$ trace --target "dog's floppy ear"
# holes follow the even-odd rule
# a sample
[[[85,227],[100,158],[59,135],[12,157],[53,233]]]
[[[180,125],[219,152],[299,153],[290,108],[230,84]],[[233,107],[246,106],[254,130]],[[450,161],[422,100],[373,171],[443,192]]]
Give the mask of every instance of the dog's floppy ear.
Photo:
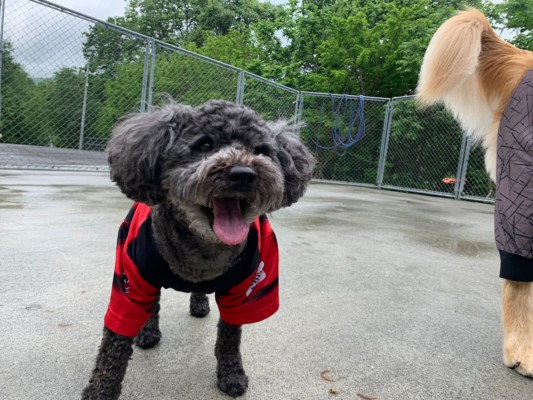
[[[308,183],[312,177],[316,162],[313,156],[310,152],[294,133],[295,126],[286,121],[280,121],[268,124],[275,137],[278,148],[278,152],[277,156],[282,168],[284,177],[284,198],[281,207],[286,207],[296,202],[304,193]]]
[[[163,201],[166,197],[166,190],[161,187],[161,176],[163,168],[165,151],[170,148],[178,133],[179,128],[178,123],[190,108],[173,103],[164,107],[145,113],[132,114],[121,121],[113,130],[112,135],[107,147],[111,178],[120,188],[125,195],[132,199],[149,205],[153,205]]]

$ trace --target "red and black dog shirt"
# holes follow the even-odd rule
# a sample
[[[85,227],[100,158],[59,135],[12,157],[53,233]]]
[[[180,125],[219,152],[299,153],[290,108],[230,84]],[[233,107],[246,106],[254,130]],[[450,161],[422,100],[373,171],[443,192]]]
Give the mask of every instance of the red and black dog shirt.
[[[172,271],[157,249],[152,230],[151,208],[141,203],[135,203],[119,229],[113,284],[110,301],[104,321],[106,327],[117,334],[129,337],[135,337],[151,315],[151,309],[162,288],[171,288],[182,292],[215,293],[215,298],[222,320],[229,324],[238,325],[258,322],[272,316],[279,308],[278,285],[278,276],[279,254],[275,235],[266,216],[260,216],[251,224],[245,248],[223,275],[208,281],[196,282],[186,281]]]

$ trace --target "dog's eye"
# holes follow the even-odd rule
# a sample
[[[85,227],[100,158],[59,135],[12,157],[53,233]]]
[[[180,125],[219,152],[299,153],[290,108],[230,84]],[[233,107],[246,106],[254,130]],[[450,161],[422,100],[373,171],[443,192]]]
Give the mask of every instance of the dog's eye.
[[[209,152],[213,150],[214,146],[214,144],[211,138],[207,137],[203,137],[195,143],[192,147],[192,149],[197,151],[204,152]]]
[[[257,155],[262,155],[269,156],[271,152],[269,148],[267,146],[261,145],[254,148],[254,154]]]
[[[208,142],[206,142],[202,144],[199,149],[203,152],[207,152],[212,150],[213,149],[213,145],[210,143]]]

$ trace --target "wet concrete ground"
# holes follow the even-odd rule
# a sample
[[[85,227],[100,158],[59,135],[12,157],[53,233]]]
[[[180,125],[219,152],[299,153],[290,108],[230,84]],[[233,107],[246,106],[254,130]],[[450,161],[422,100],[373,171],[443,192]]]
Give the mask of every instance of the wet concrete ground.
[[[270,319],[244,328],[242,349],[245,368],[251,380],[245,399],[263,400],[346,399],[496,399],[531,400],[533,391],[533,382],[504,367],[501,361],[500,290],[497,255],[492,236],[492,205],[345,186],[312,184],[305,198],[291,208],[275,212],[271,218],[280,246],[280,311]],[[105,174],[0,170],[0,318],[2,325],[0,360],[1,399],[77,399],[87,381],[95,359],[110,290],[117,230],[130,205]],[[188,296],[165,290],[162,296],[161,325],[164,337],[160,345],[149,351],[135,350],[125,379],[122,399],[229,399],[215,387],[215,360],[213,353],[218,313],[212,300],[212,312],[204,321],[188,317]]]

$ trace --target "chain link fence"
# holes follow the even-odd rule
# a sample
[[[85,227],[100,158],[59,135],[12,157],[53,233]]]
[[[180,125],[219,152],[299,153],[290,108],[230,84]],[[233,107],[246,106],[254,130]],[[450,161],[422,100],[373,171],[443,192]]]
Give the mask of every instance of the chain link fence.
[[[300,115],[306,125],[301,132],[301,137],[307,145],[314,153],[318,161],[315,175],[316,179],[341,182],[354,182],[367,185],[375,185],[380,161],[380,152],[388,101],[388,98],[375,98],[360,96],[338,95],[306,92],[302,92],[300,100]]]
[[[231,66],[90,17],[43,0],[1,0],[0,46],[0,167],[90,170],[106,169],[105,146],[112,127],[119,118],[131,112],[145,111],[170,99],[196,106],[214,97],[248,105],[270,120],[284,118],[306,123],[299,134],[318,159],[315,179],[475,200],[494,201],[494,189],[484,170],[482,150],[472,147],[453,118],[441,107],[418,110],[412,97],[388,98],[300,92]]]
[[[163,43],[156,43],[153,60],[155,67],[152,74],[153,85],[149,93],[155,93],[156,98],[152,100],[156,105],[168,100],[168,96],[177,101],[195,106],[214,98],[236,102],[240,69],[232,67]]]
[[[289,119],[294,119],[297,111],[299,91],[272,82],[253,74],[247,72],[243,72],[242,99],[242,103],[259,112],[268,120]]]
[[[484,152],[480,146],[471,147],[470,142],[465,152],[466,173],[464,176],[464,188],[460,191],[459,196],[464,199],[481,200],[489,202],[493,202],[495,197],[495,192],[496,188],[494,183],[489,177],[485,170],[484,157]]]
[[[389,106],[389,121],[384,136],[380,175],[377,182],[379,187],[420,193],[490,202],[494,201],[494,188],[484,168],[483,153],[480,147],[473,146],[451,114],[439,105],[423,109],[417,107],[414,96],[404,96],[391,99]]]
[[[438,106],[423,110],[419,110],[413,97],[393,98],[391,104],[391,123],[388,133],[388,144],[386,156],[384,160],[384,170],[382,187],[402,187],[414,191],[443,194],[449,196],[454,196],[456,187],[461,145],[463,134],[459,126],[443,108]]]

